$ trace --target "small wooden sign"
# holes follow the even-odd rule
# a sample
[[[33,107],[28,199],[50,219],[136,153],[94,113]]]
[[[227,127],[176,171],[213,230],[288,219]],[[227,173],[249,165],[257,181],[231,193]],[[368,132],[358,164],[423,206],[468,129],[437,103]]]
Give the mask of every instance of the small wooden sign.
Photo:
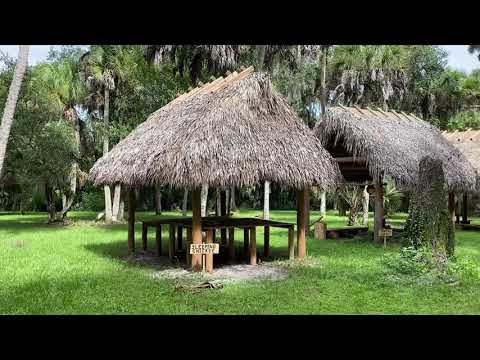
[[[379,236],[382,237],[389,237],[393,236],[393,232],[392,229],[388,229],[384,228],[385,229],[380,229],[379,232]]]
[[[219,253],[219,244],[217,243],[204,243],[200,244],[190,244],[190,254],[193,255],[217,254]]]

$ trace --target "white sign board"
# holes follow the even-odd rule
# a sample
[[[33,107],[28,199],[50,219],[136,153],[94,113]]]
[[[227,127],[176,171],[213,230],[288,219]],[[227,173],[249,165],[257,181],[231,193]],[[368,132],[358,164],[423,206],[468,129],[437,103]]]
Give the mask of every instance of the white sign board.
[[[214,254],[218,254],[219,252],[219,244],[217,243],[203,243],[201,244],[190,244],[190,254],[195,255]]]

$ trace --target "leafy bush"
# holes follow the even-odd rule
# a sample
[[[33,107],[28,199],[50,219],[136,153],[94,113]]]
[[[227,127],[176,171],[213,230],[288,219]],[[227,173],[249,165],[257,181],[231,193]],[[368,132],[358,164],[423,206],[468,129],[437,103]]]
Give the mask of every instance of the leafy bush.
[[[94,189],[89,189],[89,191],[83,191],[81,195],[81,199],[74,207],[75,210],[100,211],[103,211],[105,206],[104,203],[104,195],[102,190]]]
[[[394,278],[396,282],[419,282],[424,284],[443,283],[457,283],[460,279],[467,280],[478,280],[480,276],[479,270],[475,262],[468,258],[457,259],[453,257],[446,259],[438,259],[431,251],[424,247],[416,248],[412,246],[406,246],[401,248],[399,253],[395,254],[385,254],[381,260],[387,269],[387,274],[390,278]]]

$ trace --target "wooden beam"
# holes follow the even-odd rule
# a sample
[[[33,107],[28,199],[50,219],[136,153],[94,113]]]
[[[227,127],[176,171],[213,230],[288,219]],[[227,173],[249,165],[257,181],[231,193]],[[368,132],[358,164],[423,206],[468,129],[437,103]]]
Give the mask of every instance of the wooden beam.
[[[175,254],[175,224],[170,224],[169,227],[169,238],[168,255],[170,260],[172,260]]]
[[[306,221],[306,200],[305,189],[297,191],[297,215],[298,213],[297,220],[297,253],[299,258],[304,258],[306,255],[306,230],[307,226]]]
[[[464,224],[468,224],[468,193],[465,192],[463,195],[462,214],[462,221],[460,221]]]
[[[270,255],[270,227],[268,226],[264,226],[264,257],[269,257]]]
[[[129,189],[128,192],[128,253],[130,254],[134,252],[135,250],[135,211],[136,203],[135,192],[133,189]]]
[[[206,272],[212,272],[213,270],[213,254],[206,254],[205,257],[206,260],[205,269]],[[207,230],[206,233],[206,243],[213,243],[213,230]]]
[[[250,265],[257,265],[257,255],[256,236],[256,227],[254,226],[250,228]]]
[[[202,244],[202,233],[201,222],[202,224],[201,215],[201,188],[197,188],[192,190],[192,210],[193,214],[192,219],[192,244]],[[192,255],[192,269],[195,271],[202,271],[202,255]],[[189,249],[186,250],[189,252]]]
[[[143,251],[147,251],[147,241],[148,243],[147,237],[148,231],[148,227],[146,223],[142,223],[142,247]]]
[[[356,157],[350,156],[348,157],[335,157],[334,160],[338,162],[336,163],[366,163],[366,158],[362,157]]]
[[[375,181],[375,194],[374,201],[375,205],[374,218],[374,241],[377,243],[383,243],[383,238],[379,236],[379,230],[383,228],[384,214],[384,195],[383,182],[380,178]]]
[[[249,228],[244,228],[244,240],[243,253],[245,257],[248,257],[249,255],[249,232],[250,232]]]
[[[183,226],[179,224],[177,226],[177,248],[178,250],[182,250],[183,236]]]
[[[228,244],[228,257],[230,261],[233,261],[235,257],[235,247],[234,232],[235,228],[234,227],[230,227],[229,229]]]

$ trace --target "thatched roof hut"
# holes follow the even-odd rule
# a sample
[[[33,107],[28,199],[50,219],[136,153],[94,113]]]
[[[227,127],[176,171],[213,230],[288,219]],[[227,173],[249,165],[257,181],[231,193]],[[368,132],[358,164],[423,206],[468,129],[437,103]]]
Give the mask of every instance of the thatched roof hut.
[[[458,192],[474,190],[476,185],[476,171],[466,157],[447,140],[438,129],[412,114],[408,114],[392,111],[386,112],[381,110],[363,109],[352,107],[337,106],[328,109],[323,120],[317,123],[314,131],[326,148],[332,152],[335,159],[340,157],[344,160],[351,156],[351,163],[362,163],[369,175],[375,179],[382,175],[390,175],[401,189],[410,189],[418,182],[419,162],[426,156],[442,161],[449,190]]]
[[[341,178],[337,164],[281,95],[273,88],[268,75],[264,73],[254,73],[251,67],[239,73],[235,72],[224,78],[219,78],[178,97],[151,115],[107,154],[97,161],[90,173],[96,185],[120,183],[131,186],[169,185],[180,188],[197,188],[205,184],[215,187],[243,187],[270,181],[286,187],[298,189],[316,185],[323,189],[333,189]]]
[[[443,132],[443,136],[453,144],[470,162],[474,166],[478,173],[480,173],[480,130],[472,130],[470,129],[465,131]]]

